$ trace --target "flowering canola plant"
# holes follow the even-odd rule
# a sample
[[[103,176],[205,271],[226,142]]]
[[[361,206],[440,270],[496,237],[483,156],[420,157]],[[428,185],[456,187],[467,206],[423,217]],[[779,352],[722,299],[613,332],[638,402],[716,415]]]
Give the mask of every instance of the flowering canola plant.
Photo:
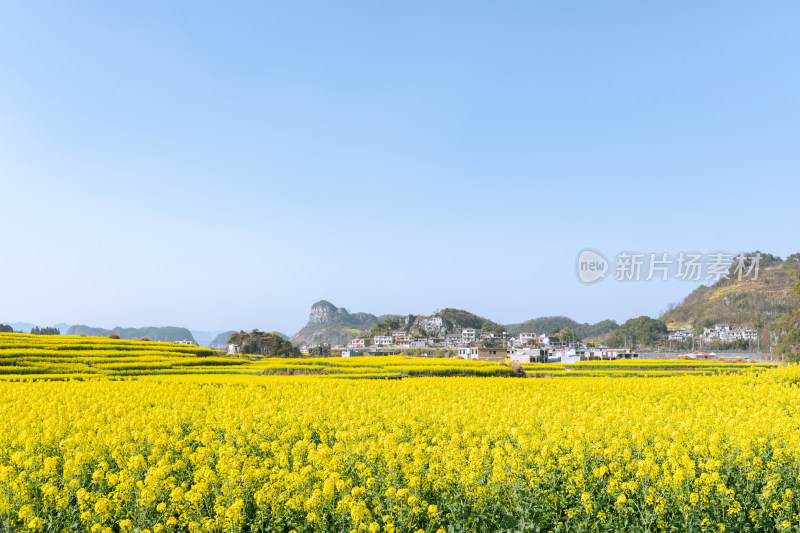
[[[325,376],[189,376],[120,380],[0,382],[0,530],[39,532],[88,531],[95,533],[127,532],[364,531],[373,532],[530,531],[798,531],[800,527],[800,368],[785,367],[730,375],[693,375],[648,379],[629,377],[578,377],[571,379],[511,379],[496,377],[423,377],[393,381],[336,379]]]

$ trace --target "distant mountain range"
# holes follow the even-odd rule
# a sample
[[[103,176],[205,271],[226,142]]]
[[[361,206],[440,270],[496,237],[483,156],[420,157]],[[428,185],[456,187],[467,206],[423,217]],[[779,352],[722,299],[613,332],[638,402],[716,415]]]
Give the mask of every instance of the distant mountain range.
[[[80,325],[72,325],[65,323],[59,323],[52,326],[45,324],[37,324],[22,322],[0,322],[0,324],[6,324],[12,326],[15,331],[28,333],[35,327],[55,327],[63,334],[81,334],[89,336],[107,336],[112,333],[118,334],[123,339],[133,339],[146,337],[152,340],[162,340],[172,342],[182,340],[191,340],[201,346],[209,347],[217,337],[227,336],[225,340],[225,347],[231,332],[193,330],[177,327],[116,328],[110,329]]]
[[[68,329],[71,325],[64,323],[59,323],[54,325],[44,324],[36,324],[21,322],[4,322],[0,321],[0,324],[10,325],[15,331],[19,332],[28,333],[35,327],[54,327],[60,330],[63,335]]]
[[[190,330],[192,335],[199,346],[208,347],[214,340],[218,336],[223,332],[218,330],[214,331]]]
[[[172,342],[188,340],[202,346],[223,350],[227,349],[229,339],[231,334],[237,332],[232,330],[222,332],[218,331],[191,330],[183,327],[153,327],[131,328],[116,327],[112,329],[82,325],[72,325],[65,323],[59,323],[52,326],[21,322],[0,321],[0,324],[9,325],[17,332],[29,333],[34,327],[56,327],[63,335],[107,336],[116,333],[123,339],[137,339],[145,337],[153,341]],[[273,332],[288,340],[289,336],[279,332]]]
[[[523,332],[544,333],[549,333],[555,329],[561,330],[567,328],[575,332],[579,338],[584,339],[595,338],[607,334],[616,329],[619,325],[616,321],[608,319],[595,324],[581,323],[567,317],[561,316],[551,316],[532,319],[518,324],[510,324],[506,326],[509,335],[515,336]]]
[[[229,340],[231,335],[237,332],[232,330],[220,333],[212,339],[207,346],[213,349],[223,350],[227,350]]]
[[[123,339],[137,339],[145,337],[153,341],[172,342],[188,340],[194,343],[196,341],[189,329],[181,327],[154,327],[128,328],[116,327],[112,329],[99,328],[82,325],[72,325],[66,332],[62,331],[62,334],[75,335],[98,336],[107,336],[113,333],[118,335]]]

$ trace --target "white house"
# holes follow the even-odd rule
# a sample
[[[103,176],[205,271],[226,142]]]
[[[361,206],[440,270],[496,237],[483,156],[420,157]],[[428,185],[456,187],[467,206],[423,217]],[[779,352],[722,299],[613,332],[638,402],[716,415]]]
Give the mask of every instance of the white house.
[[[370,343],[369,339],[362,338],[358,338],[351,340],[347,347],[362,349],[370,345]]]
[[[445,346],[454,346],[462,344],[462,338],[461,334],[446,334],[445,339]]]
[[[508,355],[511,362],[527,363],[534,362],[534,354],[532,349],[519,349],[510,351]],[[539,351],[537,348],[536,353],[538,356]]]
[[[559,362],[563,364],[570,364],[575,363],[581,360],[581,354],[575,349],[564,349],[553,352],[553,358],[548,360],[548,362]]]
[[[758,339],[758,333],[756,330],[748,329],[744,329],[742,333],[744,339],[753,340]]]
[[[401,346],[409,346],[413,338],[409,335],[404,333],[399,335],[393,335],[394,344]]]
[[[461,333],[461,342],[464,344],[468,344],[477,340],[478,335],[476,329],[463,329]]]
[[[668,336],[668,340],[681,341],[693,338],[693,329],[690,327],[686,328],[677,328],[670,331]]]
[[[476,347],[463,347],[458,350],[459,356],[465,359],[473,360],[477,360],[478,358],[479,349]]]
[[[373,340],[374,340],[374,344],[377,346],[386,346],[391,345],[395,342],[392,336],[375,336]]]
[[[547,358],[546,351],[538,348],[522,348],[509,351],[508,356],[510,360],[522,363],[533,362],[547,362]]]
[[[466,359],[473,360],[480,360],[501,361],[505,360],[507,353],[506,348],[493,348],[471,347],[463,347],[459,349],[459,356]]]

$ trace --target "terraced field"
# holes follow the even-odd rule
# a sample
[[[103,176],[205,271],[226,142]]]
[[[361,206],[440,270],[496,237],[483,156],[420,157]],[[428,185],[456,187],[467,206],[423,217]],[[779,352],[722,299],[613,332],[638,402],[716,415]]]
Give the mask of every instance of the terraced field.
[[[389,357],[357,357],[303,358],[297,359],[232,356],[205,348],[171,343],[107,339],[103,337],[45,336],[11,333],[1,333],[0,338],[0,380],[83,379],[96,377],[129,378],[148,376],[281,375],[315,375],[331,378],[396,378],[422,376],[509,376],[509,367],[492,362],[455,359],[393,356]],[[766,363],[730,363],[714,361],[638,360],[619,361],[588,361],[570,365],[552,364],[523,364],[528,375],[533,377],[624,376],[660,377],[674,375],[698,375],[763,370],[773,365]]]

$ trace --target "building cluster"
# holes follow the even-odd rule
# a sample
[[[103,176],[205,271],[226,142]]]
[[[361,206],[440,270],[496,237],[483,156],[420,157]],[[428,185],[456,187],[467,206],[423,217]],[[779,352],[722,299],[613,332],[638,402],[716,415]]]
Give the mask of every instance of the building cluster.
[[[732,342],[738,340],[758,340],[758,333],[755,329],[743,327],[732,328],[730,324],[718,324],[710,328],[705,328],[699,339],[703,342]],[[673,341],[682,341],[695,339],[695,335],[692,327],[670,329],[668,340]]]
[[[681,341],[690,340],[694,338],[693,327],[686,327],[684,328],[677,328],[670,330],[668,336],[668,340],[673,341]]]
[[[704,328],[704,330],[702,338],[704,342],[712,342],[716,341],[723,342],[730,342],[738,340],[754,340],[758,339],[758,333],[756,330],[747,328],[733,328],[728,324],[718,324],[711,328]]]
[[[387,348],[443,348],[447,349],[470,345],[476,343],[507,345],[510,339],[507,333],[494,333],[468,328],[439,337],[412,335],[405,331],[394,331],[389,335],[378,335],[371,337],[359,337],[353,340],[343,349],[354,350],[359,350]]]
[[[582,360],[594,360],[639,357],[632,350],[610,350],[604,347],[588,348],[584,345],[569,344],[552,335],[524,332],[515,337],[510,337],[505,331],[501,334],[485,332],[480,330],[466,328],[446,335],[442,338],[424,337],[413,336],[404,331],[396,331],[389,335],[369,337],[359,337],[353,340],[346,346],[333,346],[332,351],[340,351],[343,357],[374,355],[396,355],[409,348],[430,348],[426,355],[435,356],[437,350],[457,349],[458,356],[464,359],[502,362],[507,359],[518,362],[555,362],[570,363]]]

